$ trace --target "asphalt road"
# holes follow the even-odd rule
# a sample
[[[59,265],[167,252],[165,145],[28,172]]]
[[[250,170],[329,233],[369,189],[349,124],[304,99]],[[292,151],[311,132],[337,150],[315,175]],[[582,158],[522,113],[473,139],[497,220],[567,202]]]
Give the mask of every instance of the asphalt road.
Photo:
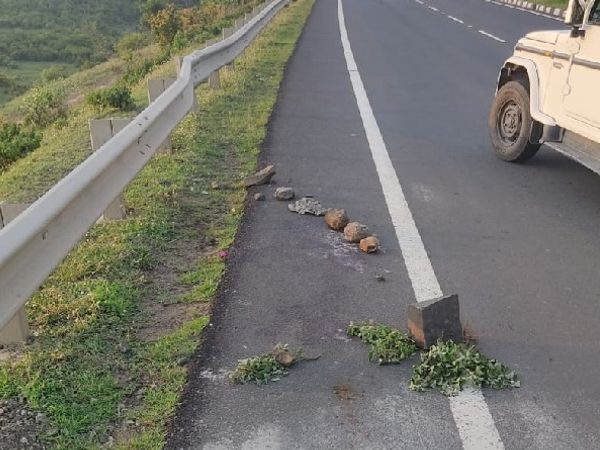
[[[530,30],[563,27],[559,22],[478,0],[343,0],[349,40],[378,124],[443,292],[460,294],[463,319],[480,335],[481,350],[515,368],[523,383],[519,390],[482,392],[503,443],[508,449],[600,449],[600,283],[598,257],[600,253],[600,178],[555,152],[544,149],[526,165],[504,163],[493,156],[487,136],[487,115],[499,66],[511,53],[515,40]],[[350,320],[373,319],[405,327],[407,305],[415,299],[369,149],[346,66],[340,38],[336,0],[318,0],[286,73],[262,158],[278,165],[277,186],[292,185],[300,195],[314,195],[327,206],[345,207],[353,218],[371,225],[385,247],[380,255],[362,255],[343,243],[337,233],[327,231],[321,219],[290,214],[285,204],[270,199],[275,186],[263,188],[270,201],[251,204],[218,301],[213,324],[195,361],[188,389],[172,430],[169,448],[414,448],[449,449],[463,446],[446,398],[435,392],[417,394],[407,390],[411,364],[382,368],[368,362],[364,346],[346,339],[342,330]],[[281,381],[267,386],[230,386],[223,375],[241,358],[266,351],[280,341],[322,356],[318,361],[302,363]],[[375,274],[385,274],[386,282],[375,281]]]

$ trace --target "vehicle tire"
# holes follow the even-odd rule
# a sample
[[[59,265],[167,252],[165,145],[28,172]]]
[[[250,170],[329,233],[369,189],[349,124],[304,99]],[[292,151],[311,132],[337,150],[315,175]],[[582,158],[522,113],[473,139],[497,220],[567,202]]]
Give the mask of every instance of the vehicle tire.
[[[494,150],[497,156],[505,161],[516,162],[524,161],[533,157],[542,144],[533,144],[529,142],[530,132],[533,121],[530,112],[530,102],[528,90],[519,81],[510,81],[501,87],[493,101],[488,121],[490,136]]]

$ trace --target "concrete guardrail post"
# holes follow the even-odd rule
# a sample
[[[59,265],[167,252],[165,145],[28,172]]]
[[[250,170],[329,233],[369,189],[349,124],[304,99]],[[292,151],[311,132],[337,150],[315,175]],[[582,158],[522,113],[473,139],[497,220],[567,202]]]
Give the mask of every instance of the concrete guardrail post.
[[[89,123],[91,143],[93,153],[97,150],[126,126],[131,122],[132,118],[112,118],[110,119],[91,119]],[[102,216],[102,220],[120,220],[126,218],[126,210],[122,194],[118,195],[104,212]]]
[[[172,78],[165,78],[149,79],[147,80],[148,96],[148,101],[150,105],[153,102],[172,84],[176,81],[176,78],[170,77]],[[166,153],[170,153],[172,149],[170,134],[157,150],[157,154]]]
[[[178,56],[175,59],[177,78],[181,77],[180,76],[181,67],[183,63],[183,58]],[[200,111],[200,110],[197,98],[194,90],[193,99],[193,105],[191,111],[195,113],[201,112]],[[150,93],[149,91],[149,95],[150,97]]]
[[[25,307],[22,307],[0,332],[0,344],[4,345],[25,343],[29,335],[29,329],[27,321]],[[0,203],[0,230],[31,205],[28,204],[18,204]]]
[[[220,80],[220,73],[218,69],[210,74],[208,78],[208,82],[209,86],[213,89],[220,89],[221,85]],[[219,41],[216,39],[212,40],[208,40],[206,43],[206,47],[209,47]]]
[[[226,28],[223,29],[223,40],[227,39],[228,38],[234,34],[239,28],[239,20],[234,21],[234,27]],[[225,65],[226,69],[231,71],[234,70],[235,66],[235,62],[233,61],[228,64]]]

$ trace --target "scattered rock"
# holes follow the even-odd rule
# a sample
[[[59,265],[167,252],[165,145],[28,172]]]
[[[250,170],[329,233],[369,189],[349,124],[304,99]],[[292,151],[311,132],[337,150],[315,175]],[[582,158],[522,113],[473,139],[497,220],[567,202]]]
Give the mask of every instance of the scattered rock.
[[[349,242],[355,243],[359,243],[363,239],[367,238],[370,234],[367,226],[362,224],[358,222],[350,222],[345,226],[344,231],[344,235],[345,239]]]
[[[375,277],[376,280],[380,282],[384,282],[386,280],[384,276],[380,274],[376,274]]]
[[[292,199],[295,197],[295,193],[293,189],[289,187],[280,187],[276,189],[274,194],[274,198],[281,201],[287,201]]]
[[[265,199],[265,195],[262,193],[255,193],[254,196],[254,200],[257,201],[264,201]]]
[[[248,177],[244,180],[244,186],[249,187],[267,184],[271,181],[271,179],[276,173],[274,165],[270,165],[257,172],[253,175]]]
[[[349,222],[349,219],[344,209],[333,208],[327,211],[325,215],[325,221],[329,228],[336,231],[343,231],[346,226]]]
[[[374,236],[370,236],[365,238],[360,241],[359,246],[360,250],[366,253],[373,253],[378,251],[380,246],[379,240]]]
[[[216,181],[213,181],[211,184],[211,189],[215,190],[219,190],[221,187],[220,183]]]
[[[317,216],[323,216],[327,211],[320,202],[311,197],[305,197],[292,204],[288,204],[288,208],[291,212],[295,212],[302,215],[309,214]]]
[[[287,368],[292,366],[296,361],[296,357],[291,353],[287,347],[283,346],[278,346],[273,349],[272,354],[274,356],[278,363]]]

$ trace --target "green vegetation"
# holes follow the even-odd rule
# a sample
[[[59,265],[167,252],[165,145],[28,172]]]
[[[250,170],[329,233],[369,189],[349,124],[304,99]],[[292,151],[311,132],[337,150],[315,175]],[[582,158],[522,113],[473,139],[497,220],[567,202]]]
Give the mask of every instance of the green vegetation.
[[[413,374],[410,384],[411,390],[422,391],[426,388],[437,388],[445,395],[450,396],[457,395],[466,384],[476,387],[489,387],[495,389],[501,389],[511,387],[519,387],[520,383],[514,372],[494,359],[490,359],[479,352],[474,345],[464,344],[457,344],[450,340],[445,342],[439,341],[426,352],[421,355],[421,363],[414,367]]]
[[[115,38],[127,31],[135,28],[139,20],[139,10],[135,0],[0,0],[0,8],[2,15],[0,22],[0,54],[6,55],[17,61],[55,61],[78,64],[103,61],[111,54]]]
[[[90,93],[86,96],[86,103],[92,106],[102,108],[114,108],[123,111],[129,111],[135,109],[135,103],[132,97],[132,94],[130,89],[122,85],[115,85],[115,86],[94,91]]]
[[[245,359],[239,361],[237,366],[230,375],[230,379],[233,383],[242,384],[248,383],[263,384],[273,381],[277,381],[283,376],[287,375],[287,371],[283,365],[279,363],[273,354],[269,353],[264,355],[256,356]]]
[[[47,85],[35,87],[22,99],[21,109],[25,123],[40,128],[44,128],[49,126],[60,120],[66,120],[68,112],[66,102],[66,98],[64,92],[59,85],[53,84],[47,84]]]
[[[29,130],[22,126],[17,124],[6,123],[0,124],[0,170],[6,167],[13,162],[28,153],[38,148],[41,142],[41,135],[37,132],[33,130]]]
[[[202,115],[189,115],[173,133],[173,155],[157,155],[125,191],[125,202],[132,212],[125,220],[95,226],[28,303],[28,316],[34,340],[18,359],[0,364],[0,398],[22,396],[29,408],[46,414],[50,423],[42,430],[44,442],[51,448],[68,449],[98,448],[112,437],[118,449],[158,449],[164,446],[167,424],[175,410],[187,376],[186,363],[199,344],[200,334],[208,322],[209,298],[215,293],[225,264],[218,254],[233,243],[247,194],[240,181],[254,169],[285,66],[312,5],[312,0],[300,0],[281,12],[238,61],[235,70],[223,73],[221,90],[213,91],[204,86],[197,91]],[[87,120],[94,114],[86,105],[79,104],[62,123],[46,128],[43,145],[0,175],[0,198],[19,201],[37,198],[90,153]],[[123,64],[112,62],[55,83],[71,102],[85,92],[85,87],[116,80],[123,72]],[[146,85],[141,81],[131,86],[133,100],[139,105],[146,99]],[[170,63],[153,68],[151,76],[171,76],[176,68]],[[220,182],[222,189],[210,189],[212,181]],[[239,15],[253,6],[236,7]],[[13,102],[4,109],[16,111]],[[230,15],[237,10],[227,6]],[[116,111],[107,109],[106,116]]]
[[[565,9],[568,5],[568,0],[535,0],[535,3],[543,4],[548,6],[557,7]]]
[[[415,343],[402,332],[386,325],[369,322],[356,324],[352,322],[347,326],[347,334],[352,337],[358,337],[366,344],[370,345],[369,356],[369,361],[376,361],[380,364],[397,364],[414,354],[417,350]]]

